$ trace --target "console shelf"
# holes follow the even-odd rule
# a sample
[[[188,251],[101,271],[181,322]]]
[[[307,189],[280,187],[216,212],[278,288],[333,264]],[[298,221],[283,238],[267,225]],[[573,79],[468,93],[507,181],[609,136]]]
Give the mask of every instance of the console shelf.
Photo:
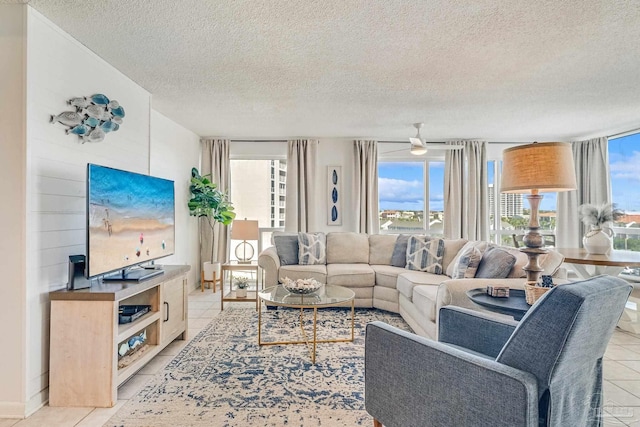
[[[49,406],[113,407],[117,401],[117,387],[131,377],[172,341],[177,338],[185,339],[187,328],[187,274],[190,266],[163,266],[164,274],[138,283],[124,282],[108,282],[94,285],[90,288],[72,291],[62,290],[50,293],[51,308],[50,359]],[[142,331],[146,331],[146,348],[126,366],[118,368],[119,357],[118,353],[119,345]],[[150,312],[130,323],[118,325],[118,310],[120,305],[151,305]]]

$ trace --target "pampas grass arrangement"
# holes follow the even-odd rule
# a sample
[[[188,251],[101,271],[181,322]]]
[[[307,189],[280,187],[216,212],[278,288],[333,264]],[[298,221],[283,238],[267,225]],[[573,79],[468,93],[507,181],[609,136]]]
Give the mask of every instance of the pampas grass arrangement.
[[[579,207],[579,214],[582,221],[587,227],[601,228],[603,224],[616,221],[624,215],[624,212],[616,207],[615,204],[606,203],[600,205],[584,204]]]

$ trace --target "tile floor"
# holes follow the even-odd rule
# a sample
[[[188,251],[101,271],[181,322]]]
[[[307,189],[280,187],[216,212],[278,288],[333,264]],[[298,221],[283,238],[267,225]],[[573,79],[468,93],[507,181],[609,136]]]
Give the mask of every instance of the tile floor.
[[[640,427],[640,336],[617,329],[605,354],[604,371],[605,427],[621,426]],[[169,362],[188,342],[176,340],[168,346],[140,371],[118,389],[118,403],[112,408],[53,408],[46,405],[27,419],[0,419],[0,427],[100,427],[145,385],[152,376],[162,370]],[[220,313],[220,291],[213,293],[210,288],[201,293],[199,288],[189,294],[189,324],[188,337],[192,338],[216,316]]]

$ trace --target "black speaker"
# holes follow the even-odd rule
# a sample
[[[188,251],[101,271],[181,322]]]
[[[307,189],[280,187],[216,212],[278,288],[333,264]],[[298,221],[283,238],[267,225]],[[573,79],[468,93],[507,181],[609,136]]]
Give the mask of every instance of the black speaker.
[[[85,255],[73,255],[69,257],[69,261],[68,280],[67,289],[72,290],[82,289],[86,288],[90,288],[92,282],[84,277],[85,261]]]

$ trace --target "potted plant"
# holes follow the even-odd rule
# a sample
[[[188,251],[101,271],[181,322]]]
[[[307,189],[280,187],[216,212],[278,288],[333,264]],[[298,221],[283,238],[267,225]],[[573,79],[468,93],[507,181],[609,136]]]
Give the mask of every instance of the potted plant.
[[[236,215],[232,204],[228,199],[227,194],[219,190],[216,184],[210,181],[210,175],[201,176],[197,168],[192,168],[191,173],[190,188],[191,198],[188,202],[189,214],[196,217],[205,218],[212,232],[216,223],[227,225],[231,224]],[[203,262],[210,261],[214,264],[220,264],[213,261],[213,254],[207,254],[207,256],[201,256]],[[213,268],[219,270],[219,266],[215,265]],[[202,255],[202,239],[201,241],[201,253]]]
[[[236,296],[239,298],[246,298],[247,296],[247,289],[249,285],[249,278],[245,276],[237,276],[234,281],[236,286]]]
[[[580,217],[583,223],[588,229],[583,238],[583,245],[589,254],[607,254],[613,249],[613,230],[609,227],[604,225],[614,222],[619,219],[625,213],[611,204],[606,203],[601,205],[584,204],[579,207],[579,211]]]

